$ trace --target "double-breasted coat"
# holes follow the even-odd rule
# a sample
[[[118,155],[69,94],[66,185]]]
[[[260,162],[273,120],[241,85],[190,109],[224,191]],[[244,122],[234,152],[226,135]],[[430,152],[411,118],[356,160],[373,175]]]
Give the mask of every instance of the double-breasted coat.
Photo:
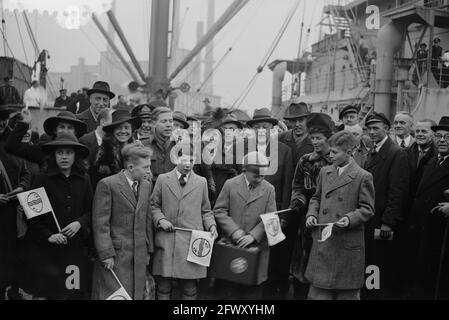
[[[114,258],[114,270],[129,295],[135,300],[143,299],[147,267],[150,255],[153,251],[153,228],[150,198],[151,192],[151,183],[144,179],[139,182],[139,195],[137,200],[123,171],[115,175],[105,178],[98,183],[94,199],[92,213],[92,226],[97,257],[94,267],[92,295],[92,299],[103,300],[113,293],[120,287],[111,273],[102,266],[101,261],[110,258]]]
[[[314,228],[312,234],[313,242],[305,276],[313,286],[325,289],[351,290],[361,288],[364,282],[365,274],[365,262],[364,225],[374,214],[374,188],[372,175],[359,167],[353,159],[344,172],[339,176],[335,165],[324,167],[319,174],[316,192],[310,201],[306,218],[312,216],[316,217],[319,224],[333,223],[338,221],[345,216],[349,218],[350,223],[348,229],[341,229],[334,226],[332,236],[324,242],[317,242],[321,237],[322,227]]]
[[[220,194],[217,199],[214,209],[215,220],[223,232],[226,237],[230,237],[236,231],[240,229],[253,236],[260,248],[269,252],[263,223],[259,215],[276,211],[275,191],[273,186],[265,180],[250,192],[248,188],[244,174],[240,175],[226,181]],[[266,265],[260,268],[268,268],[268,260],[266,260]]]
[[[203,231],[208,231],[215,222],[208,198],[208,189],[206,179],[197,175],[192,171],[189,176],[185,186],[181,188],[177,175],[177,168],[168,173],[159,175],[155,185],[151,200],[153,215],[153,222],[156,226],[161,219],[168,219],[175,227]],[[203,266],[187,261],[187,257],[190,243],[191,233],[187,231],[176,230],[175,232],[167,232],[160,230],[155,232],[155,250],[153,262],[153,275],[172,278],[185,279],[198,279],[207,277],[207,268]]]

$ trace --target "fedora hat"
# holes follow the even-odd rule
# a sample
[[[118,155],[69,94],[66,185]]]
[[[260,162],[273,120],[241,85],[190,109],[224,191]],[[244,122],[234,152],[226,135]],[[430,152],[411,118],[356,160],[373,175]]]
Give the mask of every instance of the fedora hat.
[[[359,114],[361,108],[360,105],[345,105],[341,110],[339,116],[340,121],[344,116],[345,115],[349,113],[355,113]]]
[[[128,111],[124,110],[116,110],[112,115],[112,123],[103,127],[104,132],[111,132],[119,125],[123,123],[127,122],[131,124],[133,128],[133,130],[140,128],[141,124],[141,119],[138,117],[132,117],[130,113]]]
[[[237,125],[238,128],[241,129],[243,128],[243,124],[238,120],[234,114],[228,114],[223,120],[220,126],[231,123]]]
[[[442,130],[449,131],[449,117],[447,116],[443,116],[445,117],[442,117],[438,125],[437,126],[433,126],[432,125],[431,130],[435,132],[435,131]]]
[[[78,138],[82,136],[86,133],[87,128],[86,124],[82,121],[77,119],[73,113],[69,111],[62,111],[55,116],[47,118],[43,123],[43,127],[46,134],[50,136],[55,136],[55,130],[59,122],[66,122],[74,125],[76,134]]]
[[[261,122],[268,122],[274,125],[278,125],[279,121],[271,116],[271,111],[266,108],[262,108],[260,109],[256,109],[254,112],[253,118],[252,119],[247,121],[247,125],[251,127],[253,125],[256,123]]]
[[[293,120],[309,116],[310,114],[307,104],[303,102],[298,102],[300,103],[293,103],[288,107],[284,116],[284,119],[289,120]]]
[[[62,147],[66,147],[73,148],[80,158],[87,158],[89,154],[89,149],[82,144],[78,142],[77,138],[71,134],[66,133],[62,133],[53,140],[41,146],[45,152],[50,153],[57,149]]]
[[[184,128],[185,129],[189,128],[190,125],[189,124],[187,121],[187,116],[183,113],[178,111],[174,111],[176,112],[173,112],[173,120],[176,121],[177,121],[183,124]]]
[[[108,83],[103,81],[98,81],[96,82],[95,82],[92,88],[88,90],[87,91],[87,95],[89,96],[94,93],[99,93],[107,95],[111,99],[112,99],[116,96],[115,95],[114,93],[110,91],[110,87]]]

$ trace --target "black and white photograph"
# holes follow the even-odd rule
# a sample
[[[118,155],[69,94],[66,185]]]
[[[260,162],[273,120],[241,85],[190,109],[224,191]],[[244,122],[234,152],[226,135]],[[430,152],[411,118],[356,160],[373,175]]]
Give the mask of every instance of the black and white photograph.
[[[0,301],[62,301],[145,300],[170,318],[285,318],[299,301],[326,300],[393,301],[448,300],[449,292],[449,0],[0,0]]]

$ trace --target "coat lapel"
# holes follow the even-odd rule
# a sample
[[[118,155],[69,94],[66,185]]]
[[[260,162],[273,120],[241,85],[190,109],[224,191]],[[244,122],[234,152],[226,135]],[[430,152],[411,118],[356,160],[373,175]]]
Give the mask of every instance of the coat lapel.
[[[177,178],[176,169],[173,169],[169,175],[169,178],[167,184],[169,188],[172,192],[177,198],[179,200],[181,200],[182,196],[181,189]]]
[[[432,158],[425,167],[422,179],[417,191],[417,195],[429,189],[432,185],[436,184],[439,180],[446,179],[449,175],[449,158],[444,161],[443,164],[436,168],[437,157]]]
[[[264,195],[265,191],[265,187],[261,185],[260,185],[257,187],[251,192],[249,197],[247,201],[247,204],[249,204],[255,201]]]
[[[182,191],[182,198],[184,198],[185,197],[199,186],[199,183],[196,175],[192,170],[187,181],[187,183],[184,187]]]
[[[136,197],[135,197],[133,192],[124,173],[122,171],[119,175],[120,181],[120,191],[125,198],[130,202],[133,207],[136,207],[137,203]]]
[[[385,161],[390,151],[391,145],[395,144],[394,143],[392,139],[388,137],[386,141],[382,146],[380,150],[375,154],[373,155],[369,153],[368,155],[368,159],[366,165],[366,169],[370,169],[380,163]]]
[[[330,167],[332,168],[330,172],[330,182],[329,187],[327,191],[328,193],[333,191],[344,186],[349,183],[353,180],[355,176],[354,171],[355,167],[355,163],[356,162],[352,161],[348,168],[343,172],[341,176],[338,176],[338,172],[336,167],[334,166]]]
[[[247,201],[249,197],[249,191],[243,174],[241,174],[241,178],[238,184],[239,186],[237,190],[237,193],[241,196],[244,201]]]

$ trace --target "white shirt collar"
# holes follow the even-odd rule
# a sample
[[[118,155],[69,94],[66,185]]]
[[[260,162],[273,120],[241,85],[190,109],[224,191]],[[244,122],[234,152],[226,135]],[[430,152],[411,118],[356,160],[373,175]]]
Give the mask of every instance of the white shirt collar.
[[[402,141],[403,140],[404,140],[406,148],[407,147],[409,147],[411,142],[411,135],[410,135],[406,138],[404,139],[399,138],[401,137],[396,136],[396,140],[398,145],[401,145]]]
[[[247,178],[245,174],[244,177],[246,182],[247,188],[250,192],[251,191],[250,188],[250,183]]]
[[[383,140],[376,144],[376,151],[379,152],[381,148],[387,140],[388,138],[388,134]]]
[[[133,187],[132,187],[135,181],[136,182],[137,182],[137,187],[139,183],[140,182],[136,181],[131,180],[125,172],[124,170],[123,172],[126,178],[128,183],[129,183],[130,188],[133,189]]]
[[[99,146],[103,145],[102,144],[102,138],[95,129],[94,133],[95,132],[96,139]]]
[[[177,168],[176,171],[178,181],[179,180],[182,174],[182,173],[179,172]],[[189,179],[191,172],[191,170],[188,174],[186,174],[185,180],[187,183],[188,178]]]
[[[349,161],[348,164],[344,165],[346,166],[341,167],[337,167],[338,174],[339,176],[342,175],[342,174],[348,167],[351,163],[351,161]]]

